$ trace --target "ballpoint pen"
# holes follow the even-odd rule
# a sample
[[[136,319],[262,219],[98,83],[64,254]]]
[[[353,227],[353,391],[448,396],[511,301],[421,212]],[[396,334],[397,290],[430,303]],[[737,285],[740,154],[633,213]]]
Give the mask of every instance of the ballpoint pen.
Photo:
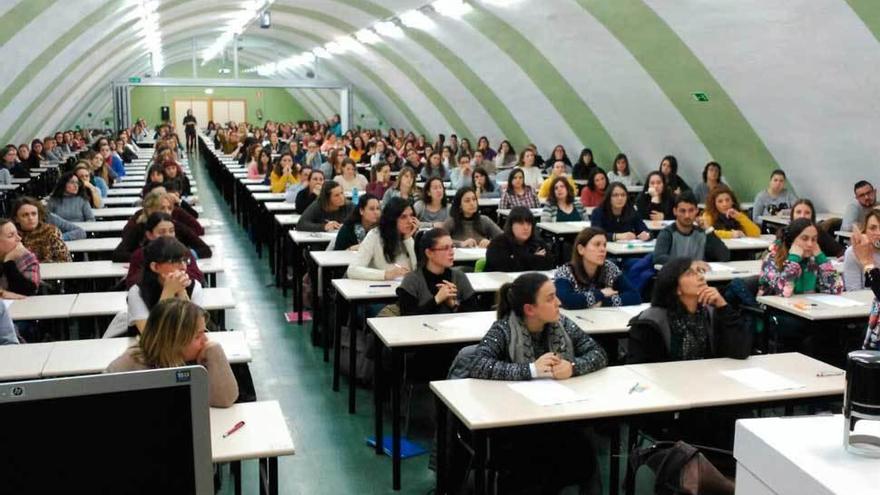
[[[585,317],[578,315],[575,316],[575,317],[580,320],[587,321],[585,322],[591,323],[595,323],[594,321]]]
[[[817,377],[825,377],[840,376],[845,374],[845,372],[843,371],[821,371],[816,374]]]
[[[239,421],[239,422],[235,424],[232,428],[222,435],[223,438],[226,438],[240,429],[245,425],[245,421]]]
[[[425,327],[435,331],[439,331],[439,329],[427,323],[423,322],[422,325]]]
[[[631,394],[639,390],[639,382],[636,382],[631,388],[628,393]]]

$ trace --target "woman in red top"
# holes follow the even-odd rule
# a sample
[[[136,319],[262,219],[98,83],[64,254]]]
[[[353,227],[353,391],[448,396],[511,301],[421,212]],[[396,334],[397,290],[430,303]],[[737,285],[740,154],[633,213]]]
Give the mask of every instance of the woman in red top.
[[[595,168],[591,173],[586,185],[581,192],[581,203],[583,207],[595,207],[600,205],[604,198],[606,189],[608,184],[608,178],[605,172],[599,168]]]

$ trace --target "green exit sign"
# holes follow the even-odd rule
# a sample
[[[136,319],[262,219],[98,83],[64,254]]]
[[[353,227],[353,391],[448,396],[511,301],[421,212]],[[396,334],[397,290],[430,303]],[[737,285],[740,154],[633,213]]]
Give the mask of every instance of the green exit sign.
[[[701,102],[708,102],[709,100],[709,96],[704,92],[694,92],[692,95],[696,101]]]
[[[129,77],[128,80],[128,82],[133,83],[141,83],[141,78],[139,77]]]

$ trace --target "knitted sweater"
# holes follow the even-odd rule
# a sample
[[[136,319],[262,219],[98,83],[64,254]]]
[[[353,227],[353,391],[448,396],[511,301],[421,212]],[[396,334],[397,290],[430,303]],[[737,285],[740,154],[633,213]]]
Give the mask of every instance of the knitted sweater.
[[[94,221],[95,217],[88,200],[78,195],[74,196],[65,195],[63,198],[50,197],[47,204],[47,210],[69,221],[74,222]]]

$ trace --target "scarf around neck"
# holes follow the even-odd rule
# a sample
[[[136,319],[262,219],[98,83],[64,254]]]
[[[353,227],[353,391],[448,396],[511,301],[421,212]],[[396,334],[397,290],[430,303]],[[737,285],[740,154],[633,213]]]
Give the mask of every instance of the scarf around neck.
[[[532,336],[522,319],[512,313],[507,318],[510,330],[510,338],[508,350],[512,363],[533,363],[537,357],[533,345]],[[548,351],[557,353],[563,358],[569,361],[574,361],[573,343],[558,320],[551,324],[547,324],[538,336],[546,339]]]

